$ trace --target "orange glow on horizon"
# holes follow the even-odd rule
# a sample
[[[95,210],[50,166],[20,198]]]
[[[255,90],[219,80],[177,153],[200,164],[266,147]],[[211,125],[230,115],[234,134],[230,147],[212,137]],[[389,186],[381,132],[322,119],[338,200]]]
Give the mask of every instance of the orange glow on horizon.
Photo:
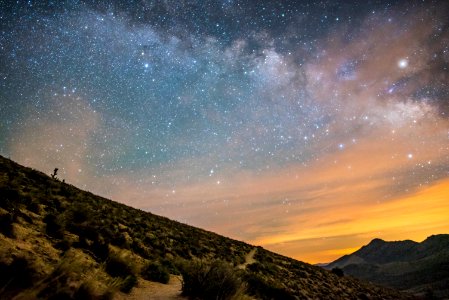
[[[342,215],[345,210],[349,221],[323,226],[318,226],[319,220],[315,219],[316,225],[305,228],[298,226],[293,229],[294,234],[270,236],[253,242],[275,251],[287,253],[293,257],[310,263],[327,262],[334,260],[342,255],[352,253],[363,245],[368,243],[371,239],[378,237],[387,240],[402,240],[409,239],[417,241],[421,241],[430,235],[449,232],[448,218],[449,214],[449,180],[444,180],[411,195],[390,200],[383,203],[376,203],[362,207],[343,207],[328,214],[327,219],[335,219]],[[340,248],[333,248],[315,252],[307,252],[306,248],[313,248],[311,240],[324,237],[329,238],[340,236],[353,236],[347,243],[343,243]],[[302,245],[297,248],[293,245]]]

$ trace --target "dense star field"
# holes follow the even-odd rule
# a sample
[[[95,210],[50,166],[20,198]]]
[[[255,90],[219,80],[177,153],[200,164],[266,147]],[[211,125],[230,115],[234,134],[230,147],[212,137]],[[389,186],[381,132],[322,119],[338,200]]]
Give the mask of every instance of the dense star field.
[[[333,260],[374,238],[422,240],[432,234],[449,233],[449,4],[445,1],[241,1],[234,0],[183,1],[74,1],[0,1],[0,154],[49,174],[58,166],[58,177],[70,183],[120,202],[265,247],[280,253],[313,263]]]

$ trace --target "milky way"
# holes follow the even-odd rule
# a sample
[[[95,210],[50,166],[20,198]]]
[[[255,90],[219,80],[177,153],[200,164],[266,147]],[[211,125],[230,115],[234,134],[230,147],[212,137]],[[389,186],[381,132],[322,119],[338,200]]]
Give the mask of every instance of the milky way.
[[[60,179],[120,202],[266,247],[290,256],[313,262],[332,259],[375,237],[390,239],[422,239],[431,234],[448,232],[449,193],[449,5],[442,1],[261,1],[2,1],[0,5],[1,36],[0,41],[0,153],[25,165],[50,173],[58,166]]]

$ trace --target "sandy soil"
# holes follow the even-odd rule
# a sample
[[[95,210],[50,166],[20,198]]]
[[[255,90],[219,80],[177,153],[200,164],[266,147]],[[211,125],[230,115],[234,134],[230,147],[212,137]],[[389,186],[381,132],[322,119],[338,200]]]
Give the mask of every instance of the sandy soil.
[[[250,252],[246,254],[245,259],[245,263],[242,264],[238,266],[238,268],[243,269],[245,269],[247,265],[257,262],[256,261],[254,258],[254,256],[257,250],[257,248],[253,248]]]
[[[129,295],[118,293],[114,298],[114,300],[148,300],[183,300],[187,298],[181,296],[181,290],[182,286],[181,281],[181,277],[177,276],[171,275],[170,280],[168,284],[164,284],[143,280],[139,280],[138,286],[133,289]]]

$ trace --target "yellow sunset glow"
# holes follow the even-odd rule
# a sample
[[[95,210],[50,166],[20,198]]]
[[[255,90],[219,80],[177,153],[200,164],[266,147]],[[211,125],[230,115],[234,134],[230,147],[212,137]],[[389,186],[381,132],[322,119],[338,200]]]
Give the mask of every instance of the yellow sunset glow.
[[[420,190],[413,194],[396,199],[392,199],[382,203],[365,204],[361,206],[343,206],[339,209],[335,207],[326,215],[326,219],[330,221],[328,225],[322,225],[322,218],[310,216],[307,228],[293,225],[291,231],[295,234],[270,236],[253,242],[266,246],[269,249],[284,252],[296,258],[313,263],[331,261],[341,256],[355,251],[360,243],[351,241],[340,246],[340,248],[310,252],[304,249],[304,253],[295,252],[295,247],[287,245],[291,243],[301,245],[301,248],[307,248],[307,244],[313,244],[309,239],[319,239],[323,237],[329,238],[343,236],[353,236],[355,241],[363,241],[362,244],[367,244],[373,237],[379,237],[388,240],[400,240],[409,239],[420,241],[433,234],[449,232],[448,218],[449,214],[449,180],[446,180]],[[333,223],[332,220],[338,220],[343,214],[346,221]],[[282,251],[284,247],[287,251]]]

